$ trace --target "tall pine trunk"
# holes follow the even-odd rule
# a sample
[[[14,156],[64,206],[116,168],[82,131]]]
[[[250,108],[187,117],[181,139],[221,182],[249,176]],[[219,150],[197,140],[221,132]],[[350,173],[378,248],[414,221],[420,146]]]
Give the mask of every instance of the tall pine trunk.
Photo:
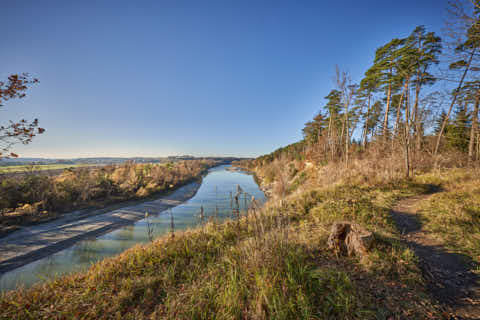
[[[332,131],[331,133],[332,127],[332,115],[330,112],[330,116],[328,128],[328,136],[327,143],[330,148],[331,150],[332,148],[331,142],[332,138]],[[333,156],[332,154],[332,158],[333,160]]]
[[[414,129],[415,139],[415,147],[416,151],[420,151],[421,137],[421,127],[418,114],[419,95],[420,93],[420,84],[417,82],[415,90],[415,100],[412,113],[413,118],[413,122],[412,124]]]
[[[348,160],[349,142],[349,136],[348,117],[348,105],[349,104],[345,103],[345,126],[344,124],[346,136],[345,139],[345,166],[348,167]]]
[[[387,100],[386,104],[385,115],[383,125],[383,137],[385,142],[387,138],[388,124],[389,108],[390,106],[391,96],[392,86],[390,82],[388,87],[387,94]]]
[[[478,91],[476,96],[474,109],[473,113],[471,130],[470,135],[469,148],[468,159],[470,165],[475,159],[474,158],[474,151],[475,137],[477,133],[478,129],[478,115],[480,100],[480,91]]]
[[[406,92],[408,86],[409,80],[407,80],[406,79],[405,84],[400,97],[398,106],[397,108],[396,119],[394,127],[394,135],[395,137],[398,133],[398,127],[399,125],[401,108],[404,96]]]
[[[368,102],[367,113],[364,125],[363,136],[362,145],[365,150],[367,143],[367,139],[368,125],[370,113],[371,103],[371,94],[369,94]]]
[[[405,152],[404,152],[405,174],[406,178],[409,178],[410,174],[410,111],[409,102],[408,85],[407,87],[406,103],[405,112],[405,127],[404,146]]]

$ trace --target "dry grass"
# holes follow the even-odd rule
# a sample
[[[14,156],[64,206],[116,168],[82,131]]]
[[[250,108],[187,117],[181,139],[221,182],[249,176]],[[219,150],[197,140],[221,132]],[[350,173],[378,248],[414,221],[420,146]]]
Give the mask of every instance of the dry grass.
[[[134,247],[117,257],[105,260],[91,267],[89,271],[65,277],[25,290],[16,290],[0,297],[0,318],[5,319],[98,319],[347,319],[416,319],[430,316],[437,319],[442,317],[437,308],[426,295],[421,275],[412,252],[398,241],[397,234],[388,215],[388,209],[398,197],[418,191],[419,186],[406,182],[401,185],[384,184],[381,188],[355,184],[320,187],[302,192],[298,191],[279,201],[272,200],[261,210],[250,211],[249,216],[221,224],[210,222],[201,228],[158,239],[152,244]],[[375,233],[375,248],[365,257],[342,257],[327,249],[326,242],[330,225],[336,219],[354,220]]]
[[[342,272],[348,278],[347,283],[336,278],[342,287],[350,289],[341,292],[350,298],[341,302],[342,310],[335,314],[321,313],[320,319],[352,319],[356,318],[389,319],[449,319],[428,296],[415,254],[403,244],[389,212],[397,200],[410,196],[428,193],[435,187],[443,188],[444,192],[434,195],[422,207],[420,213],[426,228],[450,249],[467,255],[479,263],[480,257],[480,176],[478,169],[455,169],[466,164],[466,156],[458,152],[442,152],[435,160],[427,150],[412,150],[411,158],[413,167],[410,180],[405,179],[403,152],[392,153],[380,144],[374,144],[367,150],[357,149],[353,151],[348,166],[338,157],[337,161],[326,161],[319,147],[320,156],[315,157],[307,151],[298,152],[295,144],[248,162],[240,162],[239,165],[255,173],[259,182],[271,190],[274,201],[286,201],[289,212],[296,212],[290,217],[297,225],[291,233],[293,238],[304,238],[301,248],[306,248],[319,270]],[[363,258],[348,259],[334,256],[325,248],[329,225],[338,220],[357,222],[375,234],[375,247]],[[443,171],[432,171],[436,159],[437,167],[451,168]]]
[[[165,164],[139,164],[127,163],[123,165],[114,165],[91,169],[85,168],[69,169],[56,176],[50,176],[35,174],[20,176],[3,177],[0,183],[0,234],[13,230],[23,225],[41,222],[57,217],[60,213],[76,209],[109,204],[121,201],[144,198],[159,193],[169,191],[200,177],[210,167],[215,166],[215,161],[207,160],[189,160]]]
[[[417,180],[424,183],[430,183],[438,185],[444,190],[442,192],[435,194],[429,199],[421,204],[419,212],[421,216],[425,228],[430,231],[451,250],[455,252],[466,254],[479,264],[480,262],[480,171],[468,169],[454,169],[456,170],[442,171],[423,175],[418,177]]]

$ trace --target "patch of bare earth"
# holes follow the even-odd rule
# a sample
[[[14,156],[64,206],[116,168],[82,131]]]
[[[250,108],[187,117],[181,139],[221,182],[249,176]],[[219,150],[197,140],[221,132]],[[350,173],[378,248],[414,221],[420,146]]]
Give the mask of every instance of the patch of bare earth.
[[[450,252],[429,232],[423,229],[421,221],[417,213],[417,203],[427,199],[434,193],[441,191],[432,187],[432,193],[411,197],[398,202],[391,212],[398,228],[401,232],[403,240],[414,250],[420,261],[420,265],[432,296],[445,307],[446,311],[451,315],[451,319],[480,319],[480,278],[472,271],[475,267],[475,263],[469,256]]]

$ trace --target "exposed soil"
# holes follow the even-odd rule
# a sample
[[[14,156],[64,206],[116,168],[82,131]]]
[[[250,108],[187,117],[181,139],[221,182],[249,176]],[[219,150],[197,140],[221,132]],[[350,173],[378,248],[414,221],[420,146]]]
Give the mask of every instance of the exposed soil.
[[[422,228],[422,224],[417,214],[417,203],[427,199],[434,193],[442,191],[432,185],[430,194],[415,196],[399,201],[391,212],[393,218],[402,234],[403,240],[414,250],[420,261],[420,266],[422,270],[430,292],[437,301],[444,306],[451,319],[480,319],[480,278],[471,271],[477,266],[469,256],[450,252],[427,231]]]

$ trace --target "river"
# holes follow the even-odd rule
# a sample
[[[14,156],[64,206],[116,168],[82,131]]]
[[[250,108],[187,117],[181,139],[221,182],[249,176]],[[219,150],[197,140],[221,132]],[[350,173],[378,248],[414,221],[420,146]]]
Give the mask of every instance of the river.
[[[36,283],[74,272],[85,270],[92,264],[102,259],[116,255],[139,243],[145,243],[149,241],[149,228],[153,237],[161,236],[171,231],[171,216],[173,216],[175,231],[183,230],[197,226],[200,222],[200,211],[203,206],[205,218],[216,215],[221,220],[232,217],[232,205],[231,194],[235,194],[239,185],[247,195],[242,194],[239,201],[240,209],[249,204],[253,195],[260,205],[266,200],[263,193],[255,182],[252,175],[239,171],[228,171],[229,166],[219,166],[209,170],[196,194],[189,200],[171,209],[158,213],[150,212],[148,218],[139,220],[132,224],[94,238],[80,241],[65,249],[0,275],[0,291],[6,291],[14,289],[20,286],[29,287]]]

